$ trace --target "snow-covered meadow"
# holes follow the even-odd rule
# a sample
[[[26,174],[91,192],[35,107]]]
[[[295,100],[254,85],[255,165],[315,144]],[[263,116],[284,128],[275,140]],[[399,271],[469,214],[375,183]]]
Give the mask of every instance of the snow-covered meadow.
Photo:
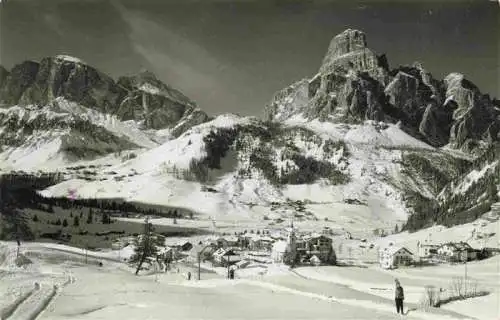
[[[63,246],[32,243],[22,246],[21,252],[33,262],[24,268],[14,266],[15,244],[2,242],[0,266],[0,291],[3,292],[0,307],[3,311],[16,302],[16,298],[33,289],[34,282],[38,282],[41,287],[37,294],[25,299],[8,319],[20,319],[20,313],[26,314],[40,312],[37,319],[162,319],[166,317],[174,319],[332,319],[398,319],[394,309],[392,295],[393,280],[397,276],[408,292],[407,319],[495,319],[497,292],[489,296],[456,303],[429,312],[417,311],[415,302],[424,283],[440,283],[452,274],[461,272],[461,267],[429,268],[418,270],[383,271],[374,267],[367,268],[327,267],[303,267],[292,270],[274,265],[263,269],[267,271],[257,273],[237,271],[235,280],[226,280],[223,273],[202,270],[200,282],[195,278],[196,269],[186,264],[178,264],[166,273],[135,276],[132,270],[124,264],[113,260],[117,253],[88,253],[88,264],[84,263],[81,250]],[[472,271],[493,287],[499,276],[492,272],[499,261],[495,258],[470,266]],[[46,306],[41,302],[51,294],[54,283],[58,285],[53,296]],[[193,279],[188,281],[184,275],[192,271]],[[98,267],[97,261],[103,262],[103,267]]]

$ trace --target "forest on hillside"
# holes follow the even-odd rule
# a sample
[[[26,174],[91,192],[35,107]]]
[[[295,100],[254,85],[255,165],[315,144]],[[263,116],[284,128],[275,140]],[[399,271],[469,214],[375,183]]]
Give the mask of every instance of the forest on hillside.
[[[444,199],[440,200],[427,198],[415,192],[407,192],[406,202],[408,206],[412,208],[413,212],[404,225],[402,230],[415,231],[437,224],[449,227],[471,222],[477,219],[490,210],[492,204],[499,201],[498,192],[498,187],[500,184],[500,165],[492,166],[493,170],[488,171],[482,176],[471,182],[465,192],[456,192],[454,187],[464,180],[467,174],[473,170],[480,171],[488,165],[494,164],[496,160],[500,160],[500,144],[492,144],[484,153],[467,166],[460,165],[462,174],[452,179],[448,179],[447,189],[443,190],[444,194]],[[420,166],[423,168],[430,166]],[[466,167],[467,171],[463,172]]]

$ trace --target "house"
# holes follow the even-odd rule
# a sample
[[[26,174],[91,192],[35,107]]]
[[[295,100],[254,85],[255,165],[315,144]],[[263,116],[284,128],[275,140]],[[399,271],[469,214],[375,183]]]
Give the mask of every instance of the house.
[[[478,254],[477,250],[473,249],[468,243],[464,242],[452,243],[454,242],[449,242],[441,245],[437,250],[437,254],[442,257],[449,261],[468,261],[477,259],[477,254]]]
[[[229,246],[229,244],[227,240],[223,237],[220,237],[215,240],[216,247],[217,246],[219,248],[228,248]]]
[[[235,236],[227,236],[225,238],[229,247],[238,247],[239,245],[239,238]]]
[[[193,244],[190,242],[185,240],[181,240],[179,241],[173,245],[171,247],[179,251],[188,251],[192,249],[193,248]]]
[[[215,244],[209,244],[211,243],[207,244],[203,244],[194,246],[190,251],[190,256],[194,261],[198,261],[198,257],[200,258],[202,262],[208,260],[210,260],[213,256],[213,254],[217,249]]]
[[[500,249],[498,248],[494,248],[486,247],[478,251],[478,259],[484,259],[500,254]]]
[[[268,236],[255,236],[250,239],[250,242],[249,247],[251,250],[258,251],[264,250],[269,251],[273,250],[272,249],[273,244],[275,241],[274,239]]]
[[[379,251],[379,262],[381,267],[385,269],[389,269],[396,268],[400,266],[407,266],[412,264],[414,260],[413,254],[407,248],[403,247],[394,246],[390,246],[383,249]]]
[[[312,256],[316,256],[322,263],[334,264],[336,259],[335,253],[333,247],[333,242],[331,238],[323,235],[315,234],[302,238],[303,241],[297,241],[297,251],[302,260],[303,259],[309,260]]]
[[[223,248],[236,247],[240,246],[240,240],[238,237],[234,236],[227,236],[223,237],[220,237],[215,240],[217,241],[215,241],[218,248]]]
[[[426,244],[428,243],[422,244],[419,242],[417,246],[418,250],[418,256],[421,257],[429,257],[429,256],[438,254],[438,248],[441,246],[434,244]]]
[[[214,262],[219,265],[221,266],[225,266],[232,265],[240,261],[241,261],[241,257],[235,253],[232,249],[218,248],[213,254]]]
[[[246,260],[242,260],[238,262],[237,261],[234,266],[239,269],[241,269],[245,268],[250,265],[251,261]]]
[[[238,246],[241,248],[246,248],[246,249],[250,248],[250,244],[252,239],[253,238],[256,236],[249,234],[242,234],[238,236]]]
[[[174,250],[170,247],[160,247],[157,254],[159,259],[163,261],[173,261],[174,257]]]
[[[277,263],[281,263],[284,261],[284,257],[287,250],[288,243],[286,241],[280,240],[281,241],[274,242],[271,251],[271,257],[272,261]]]

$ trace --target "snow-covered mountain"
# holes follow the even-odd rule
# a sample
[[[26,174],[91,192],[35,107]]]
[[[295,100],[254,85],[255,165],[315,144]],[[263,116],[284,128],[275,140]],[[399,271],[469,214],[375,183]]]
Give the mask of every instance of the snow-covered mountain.
[[[13,67],[11,71],[0,68],[0,107],[36,105],[44,106],[52,103],[56,98],[60,97],[106,114],[115,114],[121,120],[133,120],[140,121],[146,129],[173,129],[173,133],[178,135],[191,126],[207,121],[209,117],[197,107],[195,103],[176,90],[161,82],[148,72],[143,72],[134,76],[122,77],[116,82],[110,77],[90,66],[77,58],[65,56],[43,58],[40,62],[26,61]],[[184,123],[175,129],[179,123]]]
[[[431,183],[421,184],[415,181],[421,176],[404,172],[412,165],[405,160],[409,154],[431,154],[436,159],[447,162],[450,155],[444,151],[437,150],[403,132],[398,126],[368,121],[362,124],[335,124],[296,118],[281,124],[264,122],[254,118],[245,118],[232,115],[221,115],[211,121],[192,128],[179,137],[140,154],[135,158],[100,169],[88,179],[70,179],[44,191],[45,195],[64,195],[71,189],[77,190],[79,197],[123,197],[128,200],[190,208],[204,215],[224,219],[270,219],[287,218],[293,211],[299,220],[331,219],[342,215],[346,220],[371,219],[374,225],[385,227],[397,221],[403,221],[411,211],[406,204],[405,195],[409,192],[435,197],[438,193]],[[302,203],[306,205],[302,212],[299,208]],[[82,174],[75,172],[73,178]],[[454,170],[444,167],[440,170]]]
[[[358,30],[347,30],[333,39],[317,75],[294,84],[278,93],[266,109],[268,120],[228,114],[210,118],[189,99],[148,72],[113,80],[78,59],[60,56],[44,59],[39,63],[25,62],[9,71],[0,68],[0,116],[1,170],[63,171],[67,180],[43,191],[46,196],[65,196],[70,188],[81,198],[119,198],[191,209],[203,216],[233,220],[242,219],[277,220],[294,214],[300,221],[328,219],[339,224],[353,223],[362,228],[366,219],[372,220],[371,226],[389,227],[410,217],[411,228],[423,227],[445,217],[460,216],[463,206],[457,205],[450,208],[450,200],[458,189],[469,195],[477,195],[460,177],[488,175],[488,195],[497,192],[498,152],[491,155],[498,138],[500,108],[498,101],[484,95],[460,74],[451,74],[442,81],[436,80],[418,64],[390,70],[385,56],[378,56],[366,46],[366,36]],[[489,197],[487,202],[479,202],[483,214],[494,197]]]

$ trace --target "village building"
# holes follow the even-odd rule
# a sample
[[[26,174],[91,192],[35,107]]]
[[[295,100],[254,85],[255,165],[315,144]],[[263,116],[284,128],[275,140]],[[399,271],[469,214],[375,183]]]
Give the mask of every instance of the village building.
[[[298,242],[297,250],[302,261],[303,260],[308,260],[315,256],[320,260],[320,263],[327,264],[336,264],[336,258],[335,253],[333,247],[333,242],[331,238],[323,235],[315,234],[311,235],[303,238],[302,241]]]
[[[175,257],[174,254],[174,250],[170,247],[162,247],[158,250],[157,254],[157,258],[160,260],[165,262],[165,261],[169,263],[173,261]]]
[[[245,268],[250,265],[251,261],[247,260],[242,260],[240,261],[235,263],[234,266],[239,269],[241,269]]]
[[[451,262],[464,261],[469,261],[477,259],[478,254],[478,250],[473,249],[468,243],[464,242],[452,243],[454,242],[449,242],[441,245],[437,250],[437,254],[443,258]]]
[[[272,247],[271,254],[271,258],[273,262],[277,263],[281,263],[284,261],[284,257],[287,249],[288,243],[285,241],[281,240],[276,242],[275,242]]]
[[[194,261],[198,261],[198,257],[202,263],[203,262],[207,260],[212,260],[213,256],[213,254],[217,249],[215,245],[216,244],[207,243],[209,244],[203,244],[194,246],[190,251],[190,258]]]
[[[220,237],[214,241],[218,249],[219,248],[228,248],[229,246],[229,244],[227,240],[223,237]]]
[[[250,250],[257,251],[271,251],[272,249],[273,244],[275,240],[268,236],[255,236],[250,239],[249,248]]]
[[[321,234],[314,234],[298,238],[296,229],[294,227],[292,222],[291,226],[287,230],[288,232],[287,241],[278,241],[273,244],[271,248],[271,259],[275,262],[283,262],[287,264],[293,265],[301,263],[326,264],[336,264],[336,256],[333,247],[332,239]]]
[[[240,261],[241,261],[241,257],[237,254],[235,253],[233,249],[226,248],[218,248],[213,254],[214,263],[220,266],[224,266],[224,267],[235,264],[236,263]]]
[[[181,240],[176,243],[170,246],[173,248],[178,251],[189,251],[193,248],[193,244],[190,242],[186,240]]]
[[[414,258],[413,253],[404,247],[390,246],[383,249],[379,251],[379,262],[381,267],[385,269],[390,269],[397,268],[401,266],[409,266],[414,262]]]
[[[423,258],[426,257],[430,257],[430,256],[438,254],[438,249],[440,246],[436,244],[432,244],[426,243],[423,244],[419,242],[417,245],[418,252],[417,250],[417,252],[418,256]]]
[[[255,237],[255,235],[247,234],[242,234],[238,236],[238,247],[246,249],[249,249],[250,247],[251,240]]]
[[[217,238],[215,242],[218,248],[224,248],[239,247],[240,245],[240,240],[238,237],[234,236],[224,236],[226,237],[221,237]]]

